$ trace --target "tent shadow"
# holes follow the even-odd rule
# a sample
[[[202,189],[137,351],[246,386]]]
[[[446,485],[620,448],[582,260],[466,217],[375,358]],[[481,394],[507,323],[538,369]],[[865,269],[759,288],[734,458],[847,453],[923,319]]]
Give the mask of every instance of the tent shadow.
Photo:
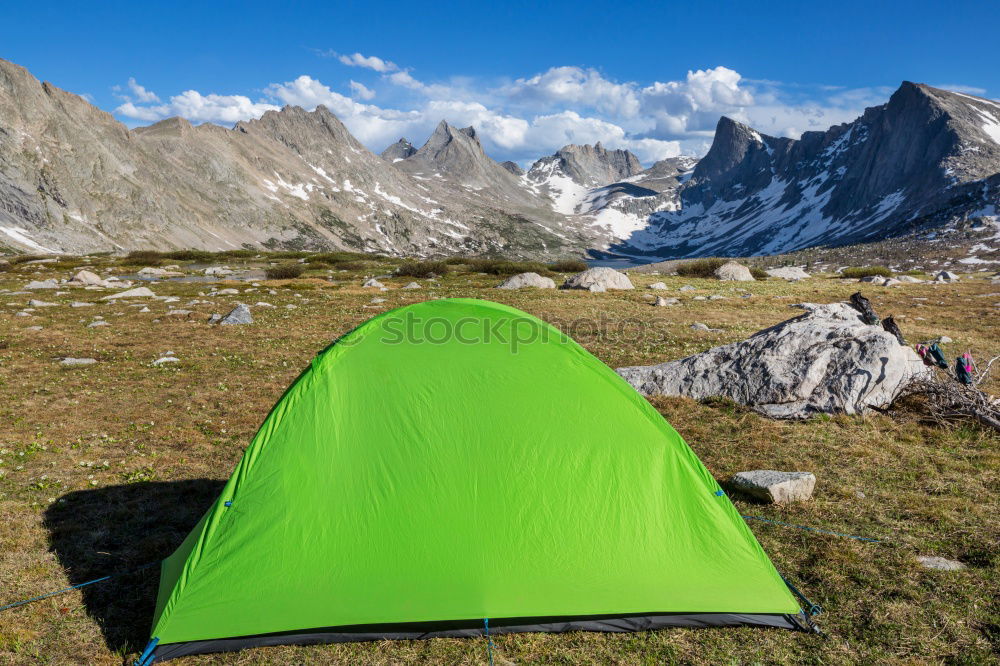
[[[200,479],[168,482],[146,482],[77,491],[66,494],[45,511],[44,524],[49,533],[51,547],[73,585],[111,574],[132,571],[143,565],[163,559],[175,550],[221,491],[225,481]],[[155,565],[135,572],[82,588],[83,602],[88,614],[97,621],[109,649],[120,654],[141,650],[148,640],[159,580],[159,567]]]

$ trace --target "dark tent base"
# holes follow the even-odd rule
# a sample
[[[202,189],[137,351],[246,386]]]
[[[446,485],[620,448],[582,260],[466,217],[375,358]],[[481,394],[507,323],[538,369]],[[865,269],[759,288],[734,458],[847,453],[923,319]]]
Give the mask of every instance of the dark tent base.
[[[287,632],[159,645],[154,650],[150,663],[196,654],[236,651],[254,647],[289,645],[300,645],[383,640],[415,640],[437,638],[473,638],[485,635],[483,619],[476,620],[341,626]],[[819,633],[805,615],[717,613],[669,613],[671,614],[489,619],[490,634],[529,632],[561,633],[573,631],[627,632],[674,627],[762,626]]]

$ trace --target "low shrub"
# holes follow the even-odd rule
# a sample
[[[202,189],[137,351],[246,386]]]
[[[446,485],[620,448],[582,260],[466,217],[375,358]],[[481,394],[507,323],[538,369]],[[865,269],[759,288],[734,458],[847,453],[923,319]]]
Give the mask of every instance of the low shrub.
[[[163,254],[157,251],[149,250],[133,250],[120,260],[120,264],[131,265],[157,266],[163,263]]]
[[[757,267],[749,267],[752,276],[757,280],[765,280],[770,277],[764,269]]]
[[[290,263],[270,267],[265,270],[266,277],[271,280],[290,279],[296,278],[302,275],[304,268],[301,264],[295,263]]]
[[[846,278],[853,278],[858,279],[871,276],[890,277],[893,275],[892,271],[888,268],[884,266],[877,266],[853,267],[844,268],[841,272],[841,277]]]
[[[402,263],[396,270],[396,274],[401,276],[418,277],[423,278],[444,275],[450,270],[449,265],[443,261],[432,260],[428,261],[407,261]]]
[[[564,259],[549,264],[548,268],[554,272],[565,273],[576,273],[584,271],[588,269],[587,265],[584,261],[576,259]]]
[[[189,249],[184,250],[177,250],[159,253],[162,258],[171,260],[184,261],[211,262],[217,258],[218,254],[203,250]]]
[[[678,275],[691,278],[713,278],[716,270],[729,260],[724,259],[700,259],[680,264],[677,268]]]

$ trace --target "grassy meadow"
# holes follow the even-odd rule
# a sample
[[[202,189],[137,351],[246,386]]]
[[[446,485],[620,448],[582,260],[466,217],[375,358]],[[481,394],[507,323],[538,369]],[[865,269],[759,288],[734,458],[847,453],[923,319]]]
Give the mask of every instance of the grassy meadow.
[[[147,298],[118,303],[99,300],[110,292],[68,288],[17,294],[28,280],[71,277],[80,268],[125,275],[154,262],[194,274],[190,261],[151,256],[66,258],[47,264],[16,263],[0,269],[0,361],[0,605],[164,558],[178,545],[220,489],[271,406],[316,353],[359,323],[389,308],[436,297],[475,297],[504,302],[564,327],[609,367],[661,362],[737,340],[797,314],[792,303],[845,300],[859,285],[822,275],[796,283],[775,279],[746,283],[632,272],[635,291],[598,293],[551,290],[496,290],[507,268],[484,262],[439,264],[447,273],[435,279],[411,265],[406,276],[380,278],[389,291],[361,287],[365,277],[387,274],[402,262],[390,259],[334,256],[304,264],[298,277],[214,283],[163,281],[145,284],[174,303]],[[752,628],[675,629],[627,634],[521,634],[495,637],[496,663],[589,664],[734,663],[994,663],[1000,660],[1000,436],[964,422],[946,426],[925,422],[917,409],[901,409],[890,415],[818,418],[802,422],[773,422],[723,400],[656,399],[654,403],[720,481],[748,468],[811,471],[818,477],[814,500],[779,508],[733,498],[742,513],[885,540],[869,543],[755,522],[750,525],[779,570],[826,611],[816,619],[825,636]],[[0,664],[122,664],[134,659],[147,640],[157,585],[156,567],[0,613]],[[911,343],[947,334],[949,359],[968,349],[980,360],[1000,353],[1000,287],[978,273],[953,284],[860,285],[880,314],[893,314]],[[217,664],[485,664],[485,640],[437,639],[260,649],[179,659],[178,666]],[[199,265],[266,268],[298,262],[292,257],[244,255],[197,258]],[[250,305],[255,322],[246,326],[209,326],[208,314],[228,312],[238,301]],[[921,568],[916,555],[937,555],[964,562],[966,569],[948,573]],[[679,306],[652,307],[648,294],[678,297]],[[18,317],[31,298],[58,304]],[[95,358],[93,366],[63,367],[60,357]],[[238,295],[206,296],[212,288],[240,290]],[[152,365],[170,351],[180,362]],[[649,291],[647,284],[664,281],[669,291]],[[700,321],[719,332],[691,330]],[[89,328],[97,315],[110,325]],[[1000,394],[996,377],[985,388]],[[414,280],[422,289],[399,289]],[[558,285],[568,273],[552,273]]]

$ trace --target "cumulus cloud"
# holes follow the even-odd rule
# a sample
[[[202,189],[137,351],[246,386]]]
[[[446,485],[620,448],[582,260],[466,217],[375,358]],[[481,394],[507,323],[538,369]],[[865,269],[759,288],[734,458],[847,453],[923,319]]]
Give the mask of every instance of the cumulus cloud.
[[[366,68],[381,73],[393,72],[399,69],[397,65],[390,61],[384,60],[376,56],[365,56],[358,52],[351,54],[341,54],[336,57],[342,63],[349,66]]]
[[[187,90],[165,102],[131,78],[126,89],[116,90],[123,102],[114,112],[133,121],[152,122],[170,115],[181,115],[195,122],[235,123],[289,103],[310,110],[324,104],[363,143],[377,152],[404,135],[419,144],[443,118],[455,126],[475,126],[488,153],[498,160],[511,159],[524,163],[571,143],[584,144],[600,142],[608,147],[630,149],[646,164],[683,153],[703,154],[709,147],[719,116],[727,115],[768,134],[795,137],[804,131],[821,129],[856,118],[864,107],[884,102],[892,91],[882,88],[846,88],[835,86],[792,86],[773,81],[744,78],[738,71],[722,66],[690,71],[681,79],[643,83],[614,81],[595,69],[572,66],[553,67],[533,75],[500,82],[455,77],[442,81],[422,81],[410,70],[373,55],[326,53],[344,64],[369,70],[356,80],[337,81],[337,88],[350,90],[349,96],[337,92],[320,79],[304,74],[292,80],[267,84],[256,101],[244,95],[224,95]],[[382,84],[377,105],[373,82]]]
[[[375,92],[363,84],[350,79],[349,86],[355,96],[360,99],[367,100],[372,100],[375,96]]]

